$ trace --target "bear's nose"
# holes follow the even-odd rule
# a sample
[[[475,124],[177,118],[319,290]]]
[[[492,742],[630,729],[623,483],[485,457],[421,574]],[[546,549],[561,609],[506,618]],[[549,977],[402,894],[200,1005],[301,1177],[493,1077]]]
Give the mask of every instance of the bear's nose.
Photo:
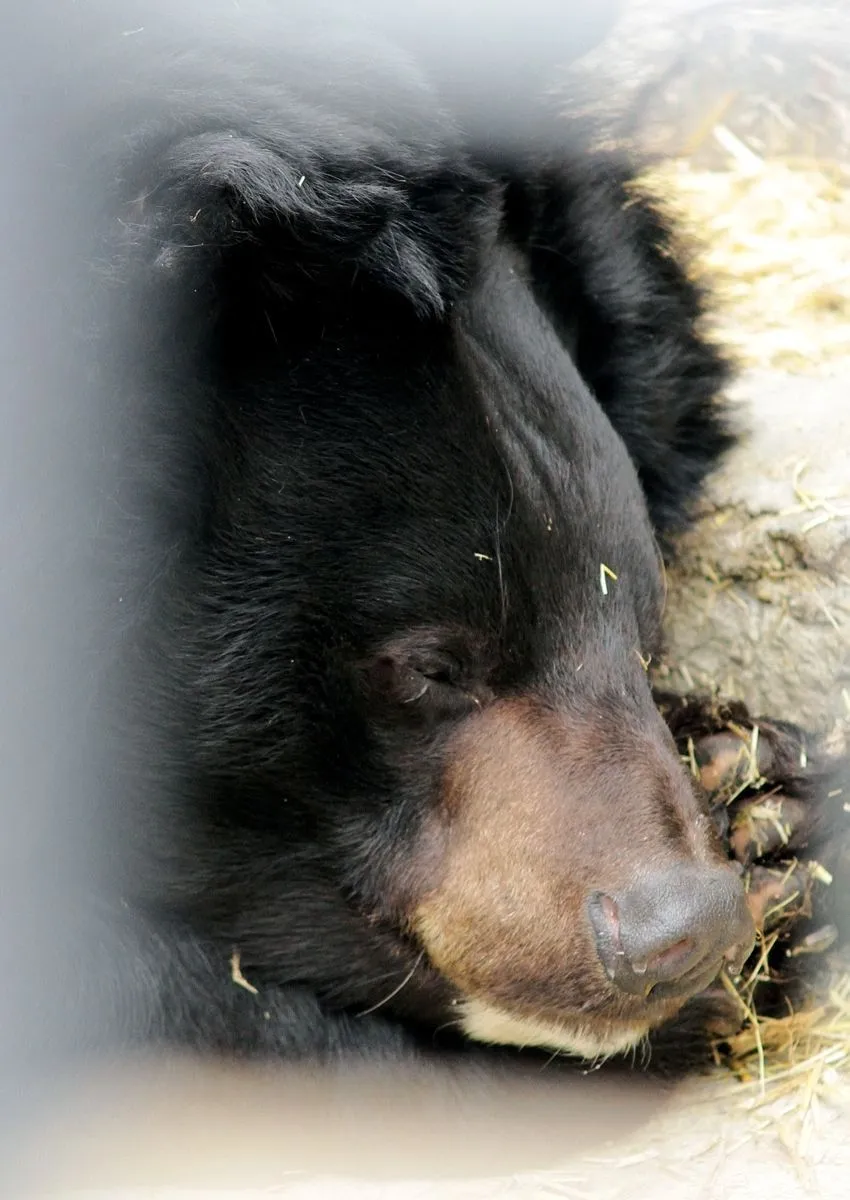
[[[611,981],[625,993],[659,1000],[696,994],[710,983],[726,961],[737,974],[754,946],[755,930],[740,878],[732,870],[683,864],[667,870],[655,872],[628,889],[613,895],[597,892],[589,900],[588,911],[599,957]]]

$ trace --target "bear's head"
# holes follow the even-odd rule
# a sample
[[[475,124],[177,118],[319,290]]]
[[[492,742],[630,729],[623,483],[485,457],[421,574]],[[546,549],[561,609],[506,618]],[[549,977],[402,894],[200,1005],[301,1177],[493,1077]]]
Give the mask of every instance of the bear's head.
[[[497,171],[477,165],[436,115],[417,125],[408,106],[344,123],[277,93],[268,113],[210,123],[201,90],[193,90],[172,139],[157,138],[122,176],[125,265],[115,276],[141,278],[148,330],[166,301],[177,305],[158,331],[159,393],[180,416],[187,485],[160,503],[172,541],[152,638],[159,691],[180,707],[179,733],[168,744],[193,812],[168,899],[223,943],[237,945],[253,978],[312,988],[325,1005],[457,1029],[477,1040],[551,1046],[593,1057],[631,1046],[751,948],[753,931],[742,888],[654,703],[646,668],[660,641],[664,571],[640,476],[628,447],[578,369],[587,307],[566,258],[541,290],[529,252],[508,229],[508,192]],[[653,438],[669,455],[681,433],[673,407],[658,407]],[[555,313],[558,269],[571,301]],[[641,301],[639,271],[625,304]]]

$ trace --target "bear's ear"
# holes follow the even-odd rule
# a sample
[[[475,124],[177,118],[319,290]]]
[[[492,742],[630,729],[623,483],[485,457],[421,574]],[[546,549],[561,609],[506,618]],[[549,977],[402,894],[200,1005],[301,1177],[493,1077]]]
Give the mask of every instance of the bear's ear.
[[[725,353],[707,327],[712,301],[692,267],[690,249],[662,204],[638,184],[643,166],[618,152],[597,151],[584,157],[573,154],[543,168],[521,165],[506,192],[506,226],[528,255],[533,287],[572,352],[579,370],[625,443],[638,470],[656,530],[665,538],[686,523],[703,481],[733,443],[734,435],[723,392],[732,372]]]
[[[305,132],[301,140],[219,130],[182,138],[146,158],[136,172],[135,194],[125,193],[121,225],[127,247],[150,278],[169,279],[209,297],[215,304],[250,305],[258,292],[295,303],[306,294],[338,296],[354,279],[404,298],[419,317],[438,318],[448,310],[467,279],[478,238],[476,199],[490,186],[458,157],[431,151],[417,156],[408,145],[394,159],[392,148],[353,144],[331,147]]]

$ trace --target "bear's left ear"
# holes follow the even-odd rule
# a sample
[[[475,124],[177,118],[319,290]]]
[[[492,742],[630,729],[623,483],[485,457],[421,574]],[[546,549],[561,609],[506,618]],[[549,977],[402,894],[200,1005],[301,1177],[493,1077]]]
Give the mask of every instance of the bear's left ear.
[[[276,137],[270,132],[202,132],[176,140],[136,165],[135,196],[126,194],[121,223],[138,266],[218,300],[225,291],[228,305],[248,304],[257,290],[292,302],[309,293],[335,293],[356,279],[405,298],[420,317],[440,318],[451,306],[467,278],[480,236],[477,214],[487,207],[478,203],[492,186],[455,152],[382,145],[317,135],[307,129],[300,136]],[[226,278],[226,289],[215,283]],[[290,114],[281,113],[282,126]]]

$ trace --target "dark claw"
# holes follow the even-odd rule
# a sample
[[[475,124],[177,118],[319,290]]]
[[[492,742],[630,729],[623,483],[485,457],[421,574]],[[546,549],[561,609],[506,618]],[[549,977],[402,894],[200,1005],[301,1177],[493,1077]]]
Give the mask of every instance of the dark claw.
[[[757,928],[764,933],[769,933],[802,917],[811,917],[811,897],[813,880],[810,872],[803,865],[793,864],[770,867],[756,866],[751,869],[746,880],[748,906]]]
[[[728,731],[703,738],[694,745],[694,755],[702,786],[716,799],[730,799],[742,788],[758,786],[761,781],[770,777],[775,762],[775,758],[770,740],[764,737],[753,737],[749,731],[734,732]]]

